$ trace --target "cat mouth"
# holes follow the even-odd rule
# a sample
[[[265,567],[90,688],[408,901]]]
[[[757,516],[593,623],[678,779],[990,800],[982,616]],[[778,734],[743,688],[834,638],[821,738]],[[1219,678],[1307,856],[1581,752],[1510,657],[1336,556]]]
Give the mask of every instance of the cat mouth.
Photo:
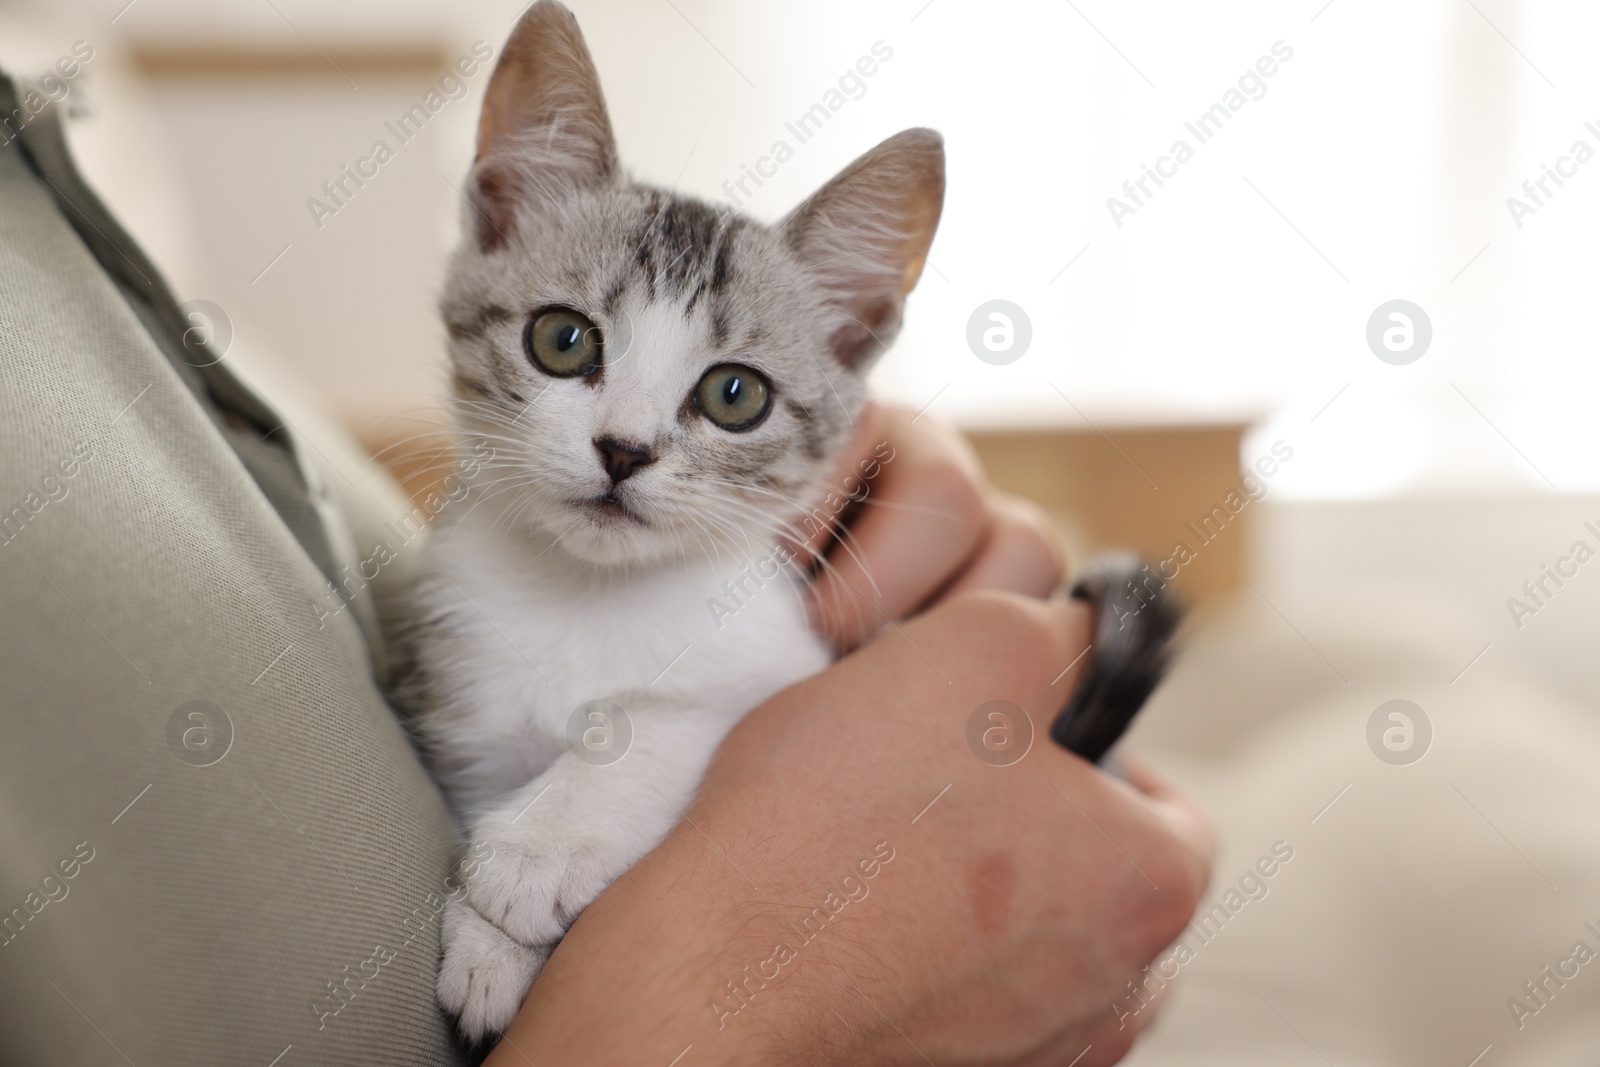
[[[625,504],[613,491],[577,503],[579,510],[596,522],[605,523],[628,522],[646,526],[645,520]]]

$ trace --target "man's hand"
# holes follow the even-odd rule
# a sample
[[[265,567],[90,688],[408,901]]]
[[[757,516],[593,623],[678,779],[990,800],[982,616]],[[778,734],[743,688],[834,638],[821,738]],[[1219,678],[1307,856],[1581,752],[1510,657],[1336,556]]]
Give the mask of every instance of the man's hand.
[[[1064,564],[1061,552],[1041,512],[1029,502],[997,492],[985,485],[975,456],[959,434],[901,407],[868,404],[835,470],[832,496],[796,525],[809,536],[806,550],[826,553],[827,563],[812,586],[813,622],[818,632],[839,652],[853,650],[890,621],[900,621],[942,599],[976,589],[994,589],[1044,597],[1061,585]],[[849,528],[836,544],[831,536],[834,522],[849,517]]]
[[[547,1063],[701,1065],[766,1063],[1053,1064],[1093,1067],[1120,1059],[1148,1011],[1121,1027],[1113,1004],[1187,922],[1208,878],[1212,842],[1201,815],[1144,775],[1129,786],[1048,743],[1044,730],[1081,668],[1067,670],[1087,645],[1089,619],[1080,606],[991,593],[953,597],[760,707],[730,734],[684,822],[582,915],[550,961],[491,1064]],[[1033,748],[1014,766],[992,767],[969,750],[966,730],[974,709],[996,698],[1020,705],[1035,724]]]
[[[1148,962],[1182,931],[1208,878],[1212,842],[1202,816],[1143,771],[1119,782],[1049,743],[1046,730],[1075,683],[1090,624],[1082,606],[1035,602],[1062,582],[1062,558],[1036,509],[987,490],[968,447],[952,433],[898,408],[869,408],[839,467],[837,497],[807,524],[809,549],[828,558],[812,589],[813,622],[838,651],[860,650],[752,712],[728,737],[684,823],[586,910],[556,952],[490,1064],[577,1062],[588,1064],[909,1063],[1110,1064],[1122,1056],[1153,1011],[1123,1021],[1114,1007]],[[968,723],[977,707],[997,698],[1018,704],[1033,722],[1034,746],[1017,764],[997,768],[968,748]],[[831,526],[848,517],[850,531],[833,544]]]

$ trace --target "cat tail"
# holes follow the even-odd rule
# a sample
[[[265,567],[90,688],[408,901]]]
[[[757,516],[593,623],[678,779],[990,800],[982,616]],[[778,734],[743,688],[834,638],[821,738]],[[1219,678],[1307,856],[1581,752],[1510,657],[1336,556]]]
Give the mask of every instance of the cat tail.
[[[1097,763],[1117,741],[1161,681],[1172,657],[1174,635],[1182,616],[1182,608],[1161,577],[1144,562],[1132,556],[1118,554],[1097,559],[1071,587],[1070,597],[1089,603],[1096,614],[1088,666],[1065,708],[1050,727],[1052,740],[1090,761]]]

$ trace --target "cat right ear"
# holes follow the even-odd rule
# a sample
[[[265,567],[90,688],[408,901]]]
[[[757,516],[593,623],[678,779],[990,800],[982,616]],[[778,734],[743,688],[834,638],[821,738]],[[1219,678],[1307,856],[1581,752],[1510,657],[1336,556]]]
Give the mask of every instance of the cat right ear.
[[[859,371],[891,342],[900,326],[904,300],[918,280],[940,218],[945,187],[943,141],[935,131],[919,128],[897,133],[863,155],[791,213],[781,225],[790,247],[817,283],[824,301],[843,318],[828,340],[835,356],[843,366]]]
[[[602,187],[614,181],[618,168],[615,144],[596,70],[572,12],[555,0],[538,0],[522,16],[504,47],[487,88],[479,126],[476,160],[469,179],[478,247],[485,253],[502,248],[516,236],[521,217],[556,211],[562,200],[584,189]]]

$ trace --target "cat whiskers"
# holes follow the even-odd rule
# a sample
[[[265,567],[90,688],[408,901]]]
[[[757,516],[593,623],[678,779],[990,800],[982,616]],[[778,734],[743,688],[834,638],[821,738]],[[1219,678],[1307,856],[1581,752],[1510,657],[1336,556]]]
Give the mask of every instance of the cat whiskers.
[[[503,540],[509,538],[521,518],[536,505],[545,502],[540,498],[548,495],[548,491],[540,488],[533,476],[525,473],[517,484],[506,486],[502,492],[522,492],[522,498],[512,507],[503,511],[490,524],[489,531],[491,535],[501,523],[505,523]],[[508,476],[507,480],[516,476]]]
[[[869,596],[842,574],[823,553],[815,556],[817,573],[832,573],[853,590],[882,618],[882,613],[872,602],[883,597],[865,562],[852,546],[854,538],[848,527],[836,526],[835,530],[839,545],[850,555],[872,588],[873,595]],[[809,538],[803,533],[794,529],[793,524],[767,516],[746,502],[725,498],[721,503],[744,507],[772,533],[800,544],[806,544]],[[754,489],[784,501],[798,511],[805,512],[789,497],[753,486],[745,486],[719,479],[711,479],[733,487]],[[810,579],[814,585],[815,574]]]
[[[804,544],[806,540],[805,534],[791,523],[773,516],[745,502],[733,500],[722,500],[713,505],[706,517],[715,520],[720,528],[731,531],[744,539],[747,547],[753,550],[755,546],[751,538],[752,528],[769,536],[763,547],[771,547],[783,540],[798,544]],[[736,510],[728,514],[722,514],[715,511],[717,507]],[[749,551],[742,554],[746,562],[751,562]],[[737,549],[736,545],[729,545],[730,549]]]
[[[830,517],[831,532],[840,545],[855,562],[871,586],[875,595],[881,596],[881,592],[864,559],[855,549],[855,536],[848,526],[838,522],[839,515]],[[707,480],[727,487],[755,492],[768,496],[786,505],[796,513],[809,517],[810,513],[802,504],[785,494],[758,486],[712,478]],[[785,520],[785,532],[789,538],[798,544],[805,545],[809,543],[814,532],[806,532],[793,524],[798,520]],[[765,515],[750,502],[740,502],[758,515]],[[825,555],[818,554],[818,562],[828,566]]]
[[[749,529],[734,518],[708,513],[703,517],[719,529],[730,529],[745,536],[749,541]],[[739,551],[736,545],[729,544],[730,551],[737,552],[737,558],[743,558],[745,569],[756,571],[759,578],[761,559],[753,558],[751,553]],[[805,583],[801,581],[783,583],[789,587],[803,614],[808,611],[804,594]],[[800,569],[796,567],[792,572],[795,577],[802,577]],[[716,545],[719,541],[708,531],[708,536],[713,536],[712,544]],[[695,522],[704,528],[704,523],[697,517]]]
[[[793,541],[793,532],[784,528],[782,523],[769,517],[762,517],[762,524],[774,538],[769,544],[775,544],[778,537],[785,537]],[[705,516],[720,527],[730,525],[748,539],[750,530],[747,525],[732,517],[709,514]],[[806,581],[786,582],[803,612],[808,611],[805,599]],[[740,553],[744,560],[747,569],[759,570],[760,559],[752,559],[749,553]],[[797,578],[804,578],[803,569],[790,562],[789,567],[793,576]],[[824,561],[824,566],[832,566]],[[723,500],[724,505],[731,502]]]
[[[525,456],[526,441],[520,438],[479,428],[474,431],[465,430],[456,423],[445,423],[414,416],[418,410],[434,415],[442,414],[437,407],[415,409],[400,414],[423,424],[439,428],[405,436],[389,443],[374,453],[374,459],[387,465],[387,457],[427,441],[439,440],[441,445],[426,464],[411,472],[411,477],[432,476],[443,470],[459,467],[463,459],[462,451],[468,443],[477,440],[501,447],[495,451]],[[485,410],[471,412],[473,416],[492,426],[512,427],[499,410],[488,405],[449,398],[438,398],[459,407],[481,408]]]

